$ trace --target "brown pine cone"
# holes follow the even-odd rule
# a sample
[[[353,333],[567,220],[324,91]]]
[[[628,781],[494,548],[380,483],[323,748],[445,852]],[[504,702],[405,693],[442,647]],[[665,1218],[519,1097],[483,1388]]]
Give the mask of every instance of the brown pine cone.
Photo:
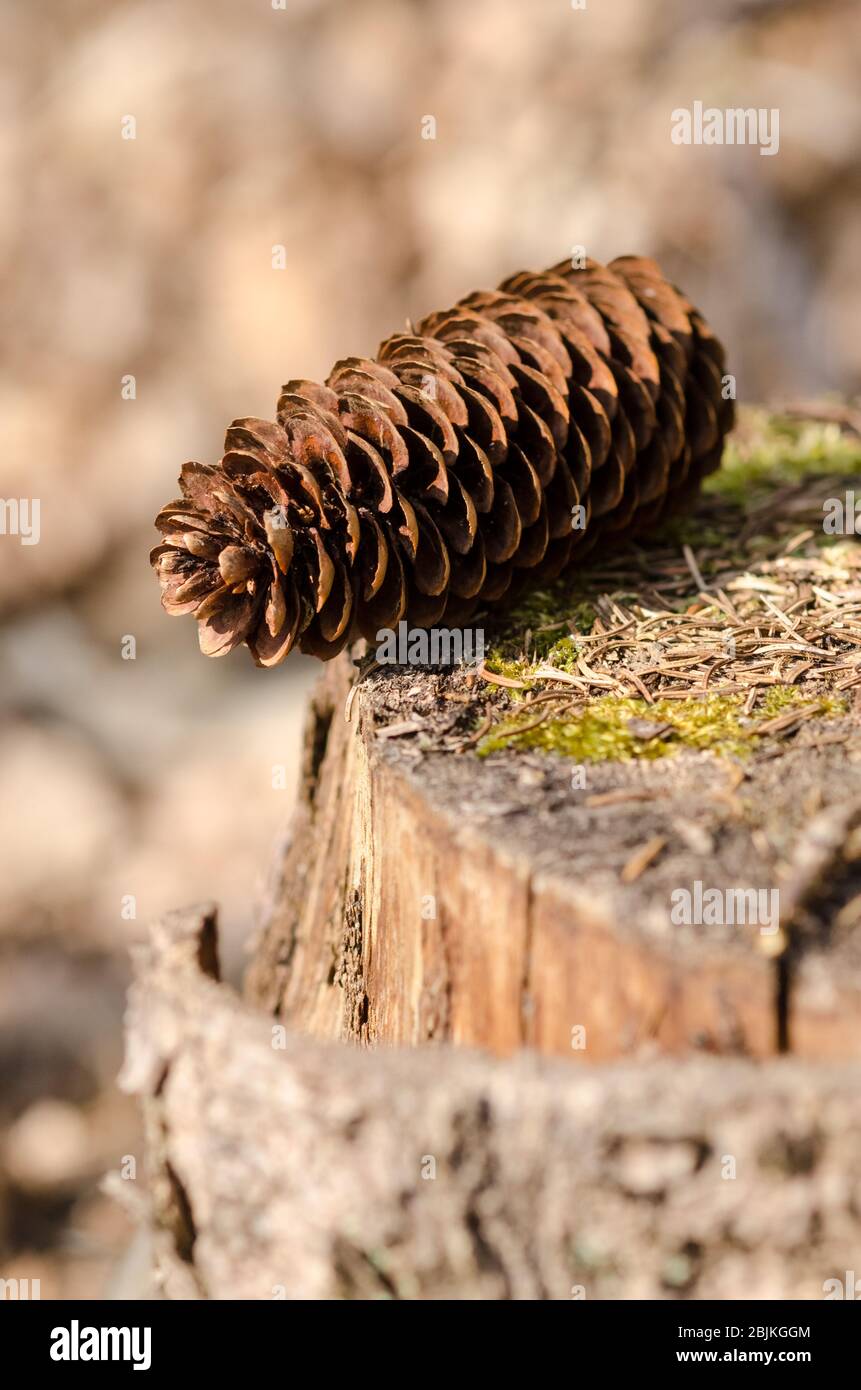
[[[494,291],[476,292],[383,343],[375,361],[350,357],[336,364],[325,385],[294,379],[281,390],[276,422],[238,419],[227,430],[224,456],[217,466],[186,463],[179,478],[182,497],[163,508],[155,522],[164,539],[152,552],[167,612],[197,617],[201,651],[218,657],[245,641],[258,665],[277,665],[294,646],[328,660],[359,634],[373,641],[381,628],[462,624],[476,609],[510,599],[525,579],[547,580],[587,554],[603,536],[616,542],[652,525],[719,464],[725,435],[733,423],[733,401],[722,399],[723,348],[696,310],[648,258],[620,257],[605,268],[592,260],[579,270],[564,262],[545,272],[516,274]]]

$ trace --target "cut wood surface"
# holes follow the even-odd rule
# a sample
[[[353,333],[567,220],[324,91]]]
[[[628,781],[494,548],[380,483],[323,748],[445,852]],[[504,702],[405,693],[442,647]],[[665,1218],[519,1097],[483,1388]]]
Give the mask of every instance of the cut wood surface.
[[[570,763],[535,752],[488,759],[419,747],[417,733],[385,738],[387,727],[438,705],[447,677],[426,673],[377,673],[358,685],[348,724],[344,713],[352,669],[346,657],[326,669],[311,710],[300,805],[269,902],[267,919],[248,982],[249,998],[299,1030],[321,1037],[409,1043],[452,1040],[506,1054],[525,1044],[582,1062],[631,1055],[648,1045],[674,1055],[697,1049],[764,1057],[785,1049],[810,1057],[847,1057],[861,1054],[861,957],[856,932],[835,933],[832,916],[770,934],[752,926],[675,925],[671,919],[673,890],[692,886],[780,888],[786,917],[800,871],[805,891],[830,897],[837,877],[841,904],[857,893],[857,879],[834,862],[861,806],[861,730],[840,720],[841,742],[804,744],[752,762],[739,786],[734,763],[686,749],[656,762],[602,764],[589,769],[587,789],[572,791]],[[659,841],[661,851],[632,882],[624,870],[643,846]],[[837,826],[837,840],[804,878],[811,846]]]
[[[766,1063],[714,1058],[608,1064],[579,1070],[529,1052],[504,1061],[450,1047],[366,1050],[292,1036],[216,981],[214,913],[190,910],[157,922],[131,994],[123,1085],[143,1099],[149,1140],[150,1189],[159,1291],[169,1298],[739,1298],[821,1298],[856,1265],[861,1223],[858,1189],[861,1147],[857,1064],[811,1064],[785,1058]]]

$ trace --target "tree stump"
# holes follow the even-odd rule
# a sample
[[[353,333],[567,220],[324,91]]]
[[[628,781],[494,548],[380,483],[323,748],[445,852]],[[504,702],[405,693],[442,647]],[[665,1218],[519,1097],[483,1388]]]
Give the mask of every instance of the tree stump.
[[[144,1097],[149,1126],[153,1213],[164,1290],[172,1297],[572,1297],[737,1296],[816,1297],[852,1263],[857,1248],[861,970],[861,550],[853,540],[823,546],[822,501],[848,484],[835,425],[816,472],[787,483],[785,437],[776,478],[767,474],[775,440],[743,426],[739,459],[752,475],[730,470],[692,516],[651,545],[615,555],[487,623],[488,655],[478,668],[378,668],[360,647],[324,667],[309,715],[299,798],[289,839],[274,867],[242,1002],[216,981],[213,913],[179,915],[157,926],[131,1003],[126,1084]]]
[[[657,763],[600,765],[590,772],[588,790],[571,792],[569,768],[538,755],[485,761],[415,744],[441,706],[446,677],[416,674],[375,675],[359,686],[348,723],[344,714],[351,670],[346,656],[327,668],[315,696],[307,735],[300,807],[248,985],[248,998],[292,1027],[317,1037],[414,1044],[440,1040],[484,1047],[503,1055],[525,1045],[585,1062],[633,1054],[648,1043],[674,1055],[697,1049],[765,1057],[787,1049],[809,1057],[853,1057],[861,1052],[861,962],[856,941],[833,941],[826,922],[794,944],[787,933],[671,925],[671,892],[697,881],[722,886],[748,881],[789,892],[793,860],[804,856],[811,833],[804,797],[820,786],[824,794],[811,837],[854,819],[861,804],[861,730],[842,728],[839,742],[812,745],[751,766],[739,798],[730,767],[706,754],[683,753]],[[660,860],[628,883],[624,871],[640,847],[664,840]],[[764,863],[751,829],[785,850]],[[850,874],[841,889],[845,898],[858,886]],[[415,719],[425,707],[432,712],[423,726]]]

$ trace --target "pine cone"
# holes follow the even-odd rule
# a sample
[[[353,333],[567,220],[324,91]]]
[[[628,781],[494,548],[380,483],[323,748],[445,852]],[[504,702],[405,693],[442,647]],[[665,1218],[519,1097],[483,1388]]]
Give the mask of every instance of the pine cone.
[[[230,425],[219,465],[185,464],[180,477],[181,498],[164,507],[155,521],[164,538],[151,554],[169,614],[194,613],[204,654],[221,656],[244,640],[258,665],[278,665],[294,646],[328,660],[359,634],[373,641],[380,628],[463,623],[476,609],[511,599],[526,579],[549,580],[606,538],[615,543],[648,527],[688,496],[720,461],[724,437],[733,424],[733,402],[722,399],[723,348],[700,315],[649,259],[622,256],[606,267],[590,260],[582,270],[564,262],[543,273],[520,272],[494,291],[477,292],[382,343],[376,361],[350,357],[336,364],[325,385],[302,380],[287,382],[278,401],[276,423],[248,417]]]

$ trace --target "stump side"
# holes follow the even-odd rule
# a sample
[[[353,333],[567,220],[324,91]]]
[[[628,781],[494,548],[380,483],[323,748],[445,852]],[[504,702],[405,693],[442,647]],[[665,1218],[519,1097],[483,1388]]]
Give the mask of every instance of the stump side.
[[[288,1034],[204,973],[207,957],[186,949],[193,912],[165,923],[131,993],[124,1086],[142,1098],[147,1116],[151,1209],[160,1293],[170,1298],[405,1299],[738,1298],[818,1298],[851,1267],[861,1231],[856,1193],[859,1159],[858,1066],[704,1058],[614,1064],[578,1069],[528,1053],[500,1061],[458,1047],[349,1049]]]

